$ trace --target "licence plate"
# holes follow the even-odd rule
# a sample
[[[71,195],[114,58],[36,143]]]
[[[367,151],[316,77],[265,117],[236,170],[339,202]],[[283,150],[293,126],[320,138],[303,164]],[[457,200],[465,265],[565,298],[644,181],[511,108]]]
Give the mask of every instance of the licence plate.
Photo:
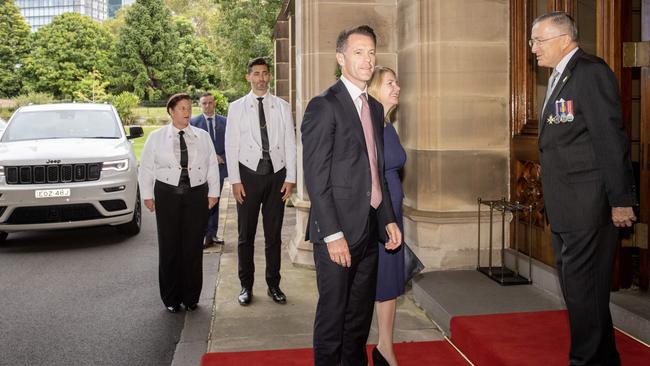
[[[69,197],[71,193],[70,189],[50,189],[48,190],[36,190],[35,193],[35,198],[48,198],[65,197]]]

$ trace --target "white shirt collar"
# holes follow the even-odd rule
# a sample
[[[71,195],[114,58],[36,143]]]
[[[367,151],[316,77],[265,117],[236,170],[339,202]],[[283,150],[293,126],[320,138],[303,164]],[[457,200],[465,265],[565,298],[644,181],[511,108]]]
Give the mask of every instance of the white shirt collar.
[[[203,115],[206,121],[209,119],[207,118],[212,118],[213,120],[213,122],[216,118],[216,113],[211,116],[207,116],[209,115],[203,114]]]
[[[341,75],[340,79],[343,83],[348,91],[354,102],[362,93],[366,93],[367,95],[367,84],[362,91],[361,89],[360,89],[343,75]]]
[[[558,75],[562,75],[568,63],[575,53],[578,51],[579,47],[575,47],[574,49],[570,51],[567,55],[564,56],[555,68],[555,69],[558,73]]]
[[[170,123],[171,130],[173,135],[176,136],[180,131],[184,131],[186,136],[194,136],[195,134],[190,125],[188,123],[188,126],[182,129],[178,129],[173,123]]]
[[[259,96],[256,94],[251,90],[248,95],[253,100],[257,102],[257,98],[261,98],[260,97],[264,98],[263,102],[267,101],[269,96],[269,93],[267,89],[267,91],[263,96]]]

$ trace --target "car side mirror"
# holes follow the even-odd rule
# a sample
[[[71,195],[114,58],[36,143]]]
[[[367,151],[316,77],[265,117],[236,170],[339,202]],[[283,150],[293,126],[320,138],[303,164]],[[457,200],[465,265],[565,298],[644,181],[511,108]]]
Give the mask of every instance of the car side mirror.
[[[141,126],[130,126],[129,129],[129,134],[127,137],[127,139],[133,139],[138,138],[143,136],[144,134],[143,130]]]

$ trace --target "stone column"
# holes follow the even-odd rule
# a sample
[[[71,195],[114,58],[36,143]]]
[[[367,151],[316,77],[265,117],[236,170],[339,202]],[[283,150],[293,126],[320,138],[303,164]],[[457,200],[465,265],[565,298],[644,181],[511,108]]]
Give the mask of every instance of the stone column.
[[[400,0],[398,6],[398,49],[399,77],[402,88],[397,127],[408,156],[404,179],[405,199],[404,204],[406,241],[421,258],[429,270],[468,267],[476,265],[477,223],[477,196],[486,199],[498,199],[508,196],[509,116],[509,0]],[[495,244],[500,244],[500,236],[495,237]]]
[[[290,49],[291,49],[289,36],[290,26],[289,20],[278,20],[275,25],[273,39],[274,37],[274,89],[275,95],[291,103],[290,94],[291,90],[290,83],[291,70],[290,61]]]
[[[304,240],[309,210],[309,198],[304,184],[302,164],[302,148],[300,130],[300,125],[304,111],[310,99],[323,91],[336,81],[335,71],[336,67],[335,51],[336,37],[341,30],[358,25],[367,24],[374,28],[378,36],[377,55],[377,63],[393,67],[397,64],[397,50],[396,21],[397,9],[395,1],[379,0],[374,1],[354,2],[306,0],[295,0],[295,60],[296,90],[295,99],[297,134],[298,166],[298,178],[296,194],[291,198],[297,213],[295,233],[289,245],[289,252],[293,263],[297,265],[313,266],[312,245]]]

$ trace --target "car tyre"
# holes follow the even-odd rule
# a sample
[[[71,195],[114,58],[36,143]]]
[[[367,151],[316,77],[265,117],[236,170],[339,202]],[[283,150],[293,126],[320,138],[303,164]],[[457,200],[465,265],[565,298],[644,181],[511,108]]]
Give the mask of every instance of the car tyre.
[[[131,221],[125,224],[119,225],[117,227],[117,231],[122,234],[129,236],[133,236],[138,234],[140,232],[141,228],[142,215],[141,214],[141,202],[139,188],[136,195],[136,200],[134,208],[134,212],[133,217]]]

